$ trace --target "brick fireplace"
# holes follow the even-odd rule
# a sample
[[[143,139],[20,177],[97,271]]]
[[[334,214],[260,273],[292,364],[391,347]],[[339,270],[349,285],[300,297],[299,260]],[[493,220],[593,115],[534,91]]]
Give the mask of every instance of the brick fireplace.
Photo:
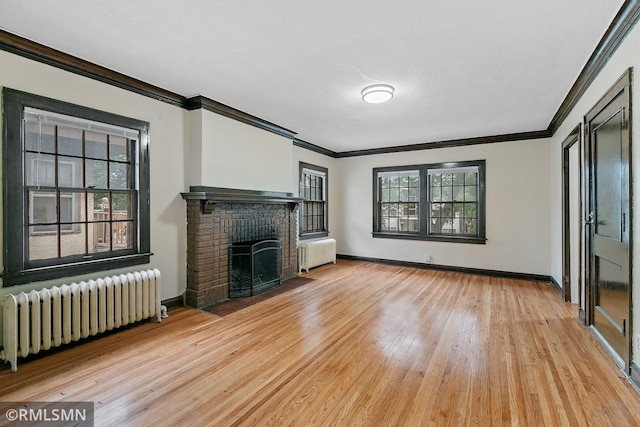
[[[297,226],[298,204],[301,200],[290,193],[268,192],[211,187],[191,186],[189,193],[181,193],[187,204],[187,280],[186,301],[187,305],[198,308],[206,307],[227,299],[229,295],[229,247],[234,244],[265,239],[278,239],[281,243],[281,281],[297,277]]]

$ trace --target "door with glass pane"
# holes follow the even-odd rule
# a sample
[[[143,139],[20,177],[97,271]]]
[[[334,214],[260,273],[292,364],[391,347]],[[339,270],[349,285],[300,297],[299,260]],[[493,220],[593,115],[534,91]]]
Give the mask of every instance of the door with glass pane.
[[[587,165],[589,172],[588,190],[589,194],[585,224],[589,238],[589,267],[588,276],[589,290],[590,324],[609,345],[611,350],[619,357],[618,363],[628,372],[629,368],[631,327],[630,270],[630,171],[629,154],[630,148],[628,115],[629,101],[630,73],[626,73],[589,113],[586,117],[589,133]]]

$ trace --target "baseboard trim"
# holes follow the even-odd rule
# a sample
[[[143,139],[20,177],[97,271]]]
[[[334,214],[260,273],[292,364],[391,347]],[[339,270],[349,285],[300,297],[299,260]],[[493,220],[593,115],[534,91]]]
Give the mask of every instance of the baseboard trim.
[[[564,297],[562,288],[558,282],[557,282],[553,276],[551,276],[550,279],[551,279],[550,282],[552,286],[560,298],[564,300]]]
[[[165,306],[166,306],[167,310],[171,310],[183,306],[183,298],[182,296],[178,296],[176,297],[170,298],[162,301],[161,304]]]
[[[370,262],[389,265],[415,268],[431,270],[445,271],[479,275],[502,278],[508,278],[524,280],[551,283],[552,276],[534,274],[513,272],[465,267],[432,264],[395,260],[338,254],[337,257],[339,259]]]

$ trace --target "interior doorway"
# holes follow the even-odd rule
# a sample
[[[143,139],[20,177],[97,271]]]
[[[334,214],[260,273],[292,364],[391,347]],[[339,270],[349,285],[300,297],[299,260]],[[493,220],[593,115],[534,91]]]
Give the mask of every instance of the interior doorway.
[[[631,280],[631,215],[630,196],[631,192],[630,145],[630,102],[631,70],[629,69],[585,116],[585,132],[587,139],[585,147],[585,167],[588,180],[585,189],[587,193],[586,203],[587,253],[587,322],[605,343],[618,365],[628,374],[630,369],[632,311],[630,286]]]
[[[585,319],[584,300],[584,287],[582,281],[582,229],[582,209],[581,126],[577,125],[567,137],[562,145],[563,177],[562,195],[563,199],[562,208],[563,263],[562,278],[562,295],[565,300],[580,306],[580,317],[583,323]]]

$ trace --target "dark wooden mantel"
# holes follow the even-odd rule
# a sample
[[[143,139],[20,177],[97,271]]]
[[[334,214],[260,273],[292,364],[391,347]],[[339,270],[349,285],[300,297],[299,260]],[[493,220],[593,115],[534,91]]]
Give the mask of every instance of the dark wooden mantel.
[[[292,193],[249,190],[202,186],[191,186],[189,192],[181,193],[183,199],[188,200],[201,200],[203,213],[210,212],[217,203],[253,203],[276,204],[291,204],[292,207],[303,201],[304,199],[296,197]]]

